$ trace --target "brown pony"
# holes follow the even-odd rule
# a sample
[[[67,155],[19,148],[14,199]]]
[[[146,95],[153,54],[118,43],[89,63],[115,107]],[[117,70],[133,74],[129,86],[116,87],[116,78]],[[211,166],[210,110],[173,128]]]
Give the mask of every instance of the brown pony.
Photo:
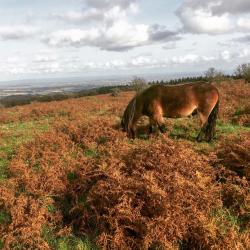
[[[121,123],[123,130],[126,131],[129,137],[135,138],[136,132],[136,124],[140,117],[144,115],[149,117],[150,121],[150,132],[152,132],[153,126],[156,125],[163,134],[166,130],[166,126],[165,128],[163,117],[174,118],[186,117],[197,111],[201,122],[201,130],[197,137],[197,141],[201,141],[204,139],[209,142],[215,135],[215,128],[219,105],[219,93],[217,88],[210,83],[195,83],[167,86],[169,85],[154,85],[137,94],[129,103],[124,112]]]

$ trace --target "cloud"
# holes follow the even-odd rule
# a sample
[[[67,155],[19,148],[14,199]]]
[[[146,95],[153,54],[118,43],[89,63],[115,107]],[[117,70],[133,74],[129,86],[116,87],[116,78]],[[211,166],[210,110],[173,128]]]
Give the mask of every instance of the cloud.
[[[137,0],[84,0],[85,5],[82,10],[73,11],[57,14],[53,14],[54,17],[59,18],[67,22],[76,24],[78,28],[72,28],[57,31],[43,37],[42,41],[46,43],[50,46],[65,47],[80,47],[87,46],[96,47],[102,50],[113,51],[127,51],[133,48],[148,45],[155,43],[165,43],[171,41],[175,41],[180,39],[178,32],[170,31],[163,25],[154,24],[154,25],[131,23],[129,18],[129,14],[136,14],[138,10]],[[89,22],[95,22],[95,27],[90,29]]]
[[[19,57],[10,57],[3,61],[0,61],[0,71],[11,75],[30,74],[39,74],[70,73],[92,72],[101,71],[115,71],[117,72],[129,70],[134,71],[140,69],[159,69],[170,70],[178,68],[179,66],[191,69],[194,68],[206,68],[210,65],[216,67],[220,67],[230,62],[238,63],[239,64],[244,62],[250,55],[250,49],[245,49],[234,54],[226,49],[214,55],[201,55],[192,53],[164,58],[156,58],[151,55],[139,55],[126,60],[121,58],[117,58],[110,60],[87,61],[83,58],[72,56],[72,57],[55,55],[55,54],[50,55],[47,53],[42,53],[32,56],[33,60],[30,58],[24,58],[20,55]]]
[[[183,25],[183,30],[187,32],[200,34],[202,33],[211,34],[213,35],[239,31],[243,30],[242,29],[250,31],[249,19],[242,18],[242,14],[250,13],[250,1],[248,0],[231,1],[227,0],[209,0],[205,1],[195,0],[185,0],[180,7],[176,12],[176,13]]]
[[[30,38],[34,36],[38,33],[38,29],[34,28],[34,27],[22,25],[18,25],[14,26],[0,26],[0,38],[3,40],[17,40]]]
[[[81,11],[74,11],[74,10],[63,13],[53,13],[52,16],[65,21],[68,22],[72,22],[79,23],[87,21],[96,20],[102,20],[104,16],[102,11],[95,9],[90,9],[83,12]]]
[[[213,14],[215,15],[219,15],[224,13],[237,14],[245,13],[250,12],[250,1],[248,0],[240,0],[234,1],[228,0],[224,0],[222,1],[209,1],[215,4],[211,6],[211,9]]]
[[[250,18],[242,17],[238,19],[237,24],[238,28],[243,31],[250,31]]]
[[[104,22],[108,24],[120,19],[126,18],[129,13],[133,14],[137,13],[138,9],[137,0],[125,0],[127,1],[118,0],[114,1],[108,0],[99,1],[95,0],[93,1],[84,1],[88,5],[81,10],[71,10],[67,12],[63,13],[52,13],[51,16],[65,21],[67,22],[78,23],[84,24],[87,21]]]
[[[168,30],[166,27],[167,26],[161,25],[156,24],[149,27],[149,39],[152,41],[174,41],[182,39],[178,36],[179,34],[176,30],[176,32]]]
[[[193,63],[198,63],[200,61],[200,57],[198,55],[194,54],[186,54],[188,55],[180,56],[175,56],[171,59],[171,63],[172,62],[176,64],[180,64]]]
[[[163,26],[156,25],[150,26],[143,24],[137,24],[133,25],[124,20],[119,20],[111,26],[101,26],[96,28],[86,29],[74,29],[62,30],[54,32],[48,36],[44,37],[43,40],[46,43],[51,46],[63,47],[68,46],[77,47],[88,46],[97,47],[102,50],[115,51],[126,51],[135,47],[147,45],[157,42],[163,42],[179,40],[180,38],[176,32],[169,31]]]
[[[38,54],[34,56],[33,62],[38,63],[51,62],[55,62],[57,60],[57,56],[53,55],[43,54]]]
[[[234,39],[231,41],[245,44],[250,44],[250,35],[245,35],[247,36],[244,36],[237,38]]]
[[[131,6],[131,5],[136,3],[138,1],[136,0],[87,0],[85,1],[87,5],[98,9],[106,9],[111,7],[115,5],[123,8],[127,8]]]

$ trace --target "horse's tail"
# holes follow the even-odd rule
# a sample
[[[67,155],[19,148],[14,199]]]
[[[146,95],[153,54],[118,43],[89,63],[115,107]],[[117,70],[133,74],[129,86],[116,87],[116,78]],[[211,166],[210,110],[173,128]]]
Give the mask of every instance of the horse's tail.
[[[129,133],[130,127],[132,123],[135,113],[136,107],[136,95],[129,103],[126,108],[123,115],[121,122],[121,125],[124,131],[127,131],[125,132]]]
[[[214,106],[210,114],[209,115],[207,122],[206,131],[206,135],[208,135],[208,141],[210,141],[215,135],[216,120],[218,115],[219,109],[219,97],[215,106]]]

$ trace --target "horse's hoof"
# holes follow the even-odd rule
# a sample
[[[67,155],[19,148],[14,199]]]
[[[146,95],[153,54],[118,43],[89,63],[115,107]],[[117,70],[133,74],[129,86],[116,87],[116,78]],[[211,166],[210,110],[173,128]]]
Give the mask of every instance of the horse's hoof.
[[[199,135],[196,139],[197,142],[202,142],[202,139]]]

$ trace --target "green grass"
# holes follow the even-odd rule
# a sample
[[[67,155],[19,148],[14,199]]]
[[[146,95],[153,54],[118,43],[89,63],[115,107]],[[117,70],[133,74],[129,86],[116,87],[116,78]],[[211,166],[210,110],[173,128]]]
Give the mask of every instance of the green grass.
[[[87,157],[92,158],[94,158],[98,156],[98,152],[96,150],[90,149],[88,149],[84,151],[84,155]]]
[[[178,138],[187,139],[193,141],[195,141],[200,129],[196,124],[196,122],[192,119],[176,119],[174,124],[170,132],[169,137],[175,139],[180,139]]]
[[[1,209],[0,212],[0,224],[4,224],[8,223],[7,224],[11,223],[11,217],[9,213],[5,210]]]
[[[170,132],[169,137],[175,139],[180,139],[178,138],[186,139],[194,142],[200,130],[200,127],[196,125],[196,124],[193,120],[189,120],[179,119],[177,120],[176,120]],[[245,132],[250,131],[250,128],[248,127],[230,123],[225,123],[219,120],[216,125],[216,137],[230,135],[230,134],[239,135],[243,132]]]
[[[219,229],[222,234],[226,234],[231,228],[235,228],[238,232],[240,229],[240,225],[241,223],[238,217],[233,215],[227,208],[222,208],[218,210],[212,212],[212,216],[216,221],[216,223]]]
[[[23,143],[31,140],[36,133],[44,132],[48,130],[50,122],[47,118],[43,120],[39,121],[17,122],[13,122],[5,124],[0,124],[1,137],[0,138],[0,182],[8,178],[8,165],[14,154],[17,147]]]
[[[248,127],[243,126],[235,124],[229,123],[225,123],[221,121],[218,121],[216,126],[216,130],[218,135],[227,135],[232,134],[237,135],[237,134],[239,135],[240,133],[250,131],[250,128]]]
[[[86,238],[81,238],[71,235],[73,236],[56,237],[55,232],[55,230],[47,226],[45,226],[42,231],[42,236],[46,241],[52,249],[61,250],[98,250],[98,249],[95,244],[91,242],[89,238],[85,237]]]

